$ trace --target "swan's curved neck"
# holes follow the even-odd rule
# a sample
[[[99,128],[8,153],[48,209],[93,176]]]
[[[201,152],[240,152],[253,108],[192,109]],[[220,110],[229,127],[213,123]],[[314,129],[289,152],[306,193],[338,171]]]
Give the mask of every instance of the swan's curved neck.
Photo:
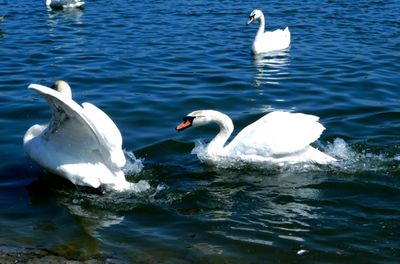
[[[221,113],[214,113],[211,119],[214,122],[219,126],[220,130],[219,132],[214,138],[208,145],[207,149],[209,153],[220,153],[223,149],[226,142],[232,133],[234,128],[232,120],[226,115]]]
[[[263,34],[265,31],[265,18],[263,14],[262,13],[259,19],[259,27],[257,32],[256,37]]]

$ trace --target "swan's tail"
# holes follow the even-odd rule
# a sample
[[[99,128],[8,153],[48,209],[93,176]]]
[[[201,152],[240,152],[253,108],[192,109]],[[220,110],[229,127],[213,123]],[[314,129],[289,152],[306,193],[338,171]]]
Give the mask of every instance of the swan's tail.
[[[336,161],[338,160],[333,157],[329,156],[329,155],[322,152],[310,146],[307,151],[306,153],[310,161],[320,164],[328,164]]]
[[[289,27],[287,27],[284,29],[285,37],[287,40],[290,45],[291,39],[291,34],[289,30]]]

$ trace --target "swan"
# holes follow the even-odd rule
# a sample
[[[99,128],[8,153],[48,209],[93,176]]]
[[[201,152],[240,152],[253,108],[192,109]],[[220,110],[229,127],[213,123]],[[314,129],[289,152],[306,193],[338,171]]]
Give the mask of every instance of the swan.
[[[252,53],[256,54],[268,52],[276,50],[280,50],[288,48],[290,44],[291,39],[289,28],[287,27],[283,30],[279,29],[269,32],[264,32],[265,28],[265,19],[263,14],[261,10],[256,9],[251,12],[248,19],[247,25],[251,24],[254,20],[259,19],[259,27],[256,35],[253,42],[252,47]]]
[[[82,8],[85,2],[81,0],[46,0],[46,6],[51,9],[57,9],[74,8]]]
[[[317,140],[325,128],[318,121],[320,117],[301,113],[293,113],[281,111],[276,111],[268,113],[255,122],[249,125],[242,130],[237,135],[229,144],[224,145],[234,130],[233,122],[228,116],[220,112],[213,110],[199,110],[190,113],[184,118],[182,123],[176,127],[176,131],[181,131],[192,126],[199,126],[214,122],[219,126],[219,133],[199,152],[197,152],[199,158],[208,163],[214,164],[226,158],[247,163],[266,163],[282,165],[286,164],[303,163],[309,162],[311,163],[326,164],[337,160],[309,145],[313,142]]]
[[[52,116],[48,125],[42,125],[36,124],[29,128],[25,134],[23,140],[24,149],[30,158],[49,171],[65,178],[76,185],[93,187],[103,192],[105,187],[120,191],[130,190],[133,185],[126,180],[122,168],[126,162],[122,148],[122,136],[114,122],[101,110],[92,104],[83,102],[82,107],[73,100],[70,86],[65,81],[59,80],[55,82],[54,89],[36,84],[30,84],[28,88],[36,92],[46,100],[52,110]]]

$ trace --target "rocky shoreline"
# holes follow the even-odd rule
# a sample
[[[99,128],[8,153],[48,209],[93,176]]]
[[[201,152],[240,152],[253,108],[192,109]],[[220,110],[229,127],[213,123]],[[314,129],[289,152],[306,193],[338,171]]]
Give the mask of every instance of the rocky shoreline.
[[[61,256],[58,256],[44,250],[34,249],[24,249],[4,247],[0,247],[0,263],[5,264],[25,263],[30,264],[56,264],[54,263],[61,264],[98,264],[113,263],[107,260],[92,259],[81,261],[83,260],[77,260],[67,259]]]

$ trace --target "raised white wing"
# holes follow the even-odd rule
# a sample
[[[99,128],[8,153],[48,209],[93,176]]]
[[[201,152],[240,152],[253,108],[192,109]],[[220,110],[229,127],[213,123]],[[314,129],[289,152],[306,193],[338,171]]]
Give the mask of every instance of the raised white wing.
[[[122,138],[118,129],[111,119],[106,114],[96,107],[88,103],[84,103],[83,108],[71,99],[52,89],[38,84],[31,84],[28,88],[34,90],[46,99],[52,111],[52,117],[48,127],[43,133],[44,140],[51,140],[51,138],[59,138],[54,142],[64,142],[64,144],[70,144],[74,147],[98,152],[102,156],[104,161],[107,166],[118,167],[122,167],[125,163],[125,157],[121,148],[122,144]]]
[[[88,103],[83,103],[84,114],[90,124],[98,139],[100,143],[100,147],[102,154],[110,159],[112,163],[120,167],[124,166],[126,161],[124,154],[122,150],[122,137],[120,131],[110,117],[101,110],[92,104]]]
[[[278,157],[298,152],[303,150],[310,144],[318,139],[325,128],[318,122],[319,117],[300,113],[295,113],[276,111],[268,114],[243,129],[232,141],[226,148],[226,150],[235,152],[239,154],[250,155],[255,155],[267,157]]]

